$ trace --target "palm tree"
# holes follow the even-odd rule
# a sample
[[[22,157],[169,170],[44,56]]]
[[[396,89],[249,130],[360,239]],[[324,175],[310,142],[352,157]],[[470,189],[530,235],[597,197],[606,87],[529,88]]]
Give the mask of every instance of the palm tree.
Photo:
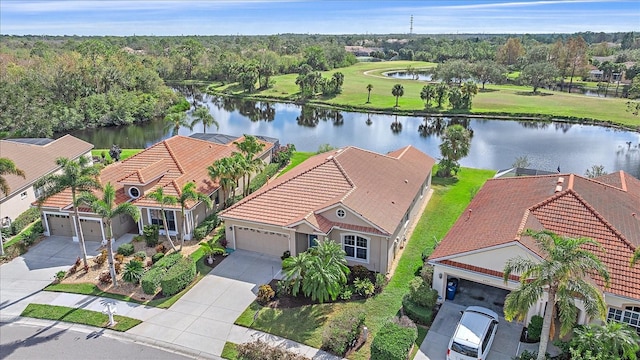
[[[181,237],[180,252],[182,249],[185,241],[186,225],[185,209],[189,201],[200,201],[205,203],[207,209],[212,207],[212,203],[211,199],[207,196],[201,193],[197,192],[195,182],[188,182],[182,187],[180,196],[178,197],[178,201],[181,207],[181,215],[183,227]]]
[[[370,103],[370,95],[373,88],[373,85],[372,84],[368,84],[366,87],[366,88],[368,92],[368,96],[367,101],[366,103]]]
[[[86,249],[81,224],[79,220],[79,215],[77,197],[78,193],[101,189],[102,187],[98,179],[100,173],[100,169],[99,165],[90,163],[90,159],[84,156],[75,161],[61,157],[56,160],[56,164],[61,167],[61,173],[50,174],[37,181],[34,187],[42,189],[42,194],[38,201],[39,207],[49,198],[68,188],[71,190],[72,202],[74,209],[74,220],[78,235],[79,244],[85,268],[88,267]]]
[[[205,134],[208,126],[215,125],[217,130],[219,128],[219,124],[211,114],[209,110],[206,106],[197,106],[191,115],[195,118],[191,124],[191,128],[198,123],[203,123],[203,131]]]
[[[431,100],[435,97],[436,91],[435,86],[431,84],[423,86],[423,87],[420,94],[421,99],[425,102],[425,107],[428,108],[431,106]]]
[[[234,143],[242,153],[245,160],[244,165],[246,170],[245,174],[247,177],[246,186],[243,186],[243,195],[245,196],[249,194],[249,187],[252,173],[256,173],[264,168],[264,162],[260,158],[256,158],[256,155],[261,152],[265,145],[265,144],[259,142],[255,136],[248,135],[244,135],[244,140],[241,142],[234,142]]]
[[[563,337],[569,332],[574,324],[578,311],[574,304],[575,297],[582,300],[586,313],[592,318],[604,319],[606,307],[600,290],[590,282],[589,278],[594,274],[599,274],[608,286],[609,274],[606,267],[594,253],[586,249],[587,246],[601,248],[600,244],[589,238],[576,238],[562,237],[548,230],[536,231],[528,229],[521,235],[532,237],[544,255],[540,262],[520,257],[509,259],[504,268],[504,280],[506,284],[511,274],[518,274],[520,278],[520,286],[506,297],[504,307],[505,318],[509,321],[515,319],[524,320],[531,306],[541,299],[546,289],[548,296],[547,310],[544,315],[537,360],[544,360],[551,329],[557,306],[560,322],[560,333]]]
[[[9,195],[10,191],[11,191],[7,181],[4,177],[4,175],[13,175],[20,176],[24,179],[26,176],[24,171],[16,167],[13,161],[7,158],[0,158],[0,190],[5,196]],[[2,236],[0,231],[0,256],[4,256],[4,248]]]
[[[228,194],[228,191],[235,183],[234,179],[230,176],[231,171],[228,167],[229,163],[228,161],[223,161],[225,158],[216,160],[211,166],[207,167],[209,176],[214,182],[218,182],[222,191],[222,196],[223,208],[226,207]]]
[[[193,125],[187,121],[186,113],[182,112],[173,112],[175,113],[170,113],[166,115],[164,119],[166,122],[165,131],[170,130],[172,131],[172,136],[178,135],[179,129],[182,127],[187,127],[191,130],[193,129]]]
[[[637,360],[636,354],[640,349],[640,338],[635,330],[626,324],[615,321],[608,321],[604,325],[592,324],[579,327],[574,330],[574,336],[570,343],[570,348],[579,352],[581,355],[588,351],[594,354],[598,354],[604,359],[622,359]]]
[[[111,183],[107,183],[104,188],[102,198],[98,199],[93,193],[83,192],[78,199],[78,203],[84,203],[89,205],[93,212],[101,216],[106,226],[106,230],[108,258],[108,262],[113,285],[117,286],[116,274],[113,255],[113,240],[112,219],[121,215],[127,215],[132,217],[135,222],[140,221],[140,210],[135,206],[127,201],[115,206],[115,189]]]
[[[395,84],[392,89],[392,95],[396,97],[396,102],[395,107],[397,108],[398,106],[398,101],[400,96],[401,98],[404,94],[404,89],[402,85],[400,84]]]
[[[457,124],[447,127],[443,136],[442,137],[442,142],[439,146],[441,152],[442,158],[439,163],[440,168],[438,172],[440,176],[445,177],[451,176],[451,172],[457,173],[459,166],[459,160],[468,155],[470,149],[471,137],[470,132],[461,125]]]
[[[174,251],[178,251],[175,246],[169,234],[169,230],[165,210],[166,205],[172,206],[177,204],[178,200],[175,196],[169,195],[164,195],[163,187],[159,186],[153,192],[149,193],[146,197],[151,199],[157,202],[160,206],[161,215],[166,238],[169,242],[171,246]]]
[[[296,296],[302,288],[302,284],[306,273],[310,267],[310,264],[312,260],[311,254],[307,252],[302,252],[296,256],[292,256],[284,259],[282,265],[283,274],[285,280],[291,282],[292,286],[292,295]]]

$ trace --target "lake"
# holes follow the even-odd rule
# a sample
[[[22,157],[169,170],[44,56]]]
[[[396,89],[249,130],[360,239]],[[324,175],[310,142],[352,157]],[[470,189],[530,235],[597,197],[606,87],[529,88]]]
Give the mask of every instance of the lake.
[[[327,144],[336,147],[351,145],[378,152],[385,153],[410,144],[439,159],[440,136],[448,124],[460,124],[473,132],[470,154],[460,161],[463,166],[496,170],[510,168],[517,157],[527,156],[532,168],[553,171],[560,167],[561,171],[582,174],[593,165],[603,165],[607,172],[624,170],[640,178],[640,133],[598,126],[551,122],[539,122],[506,120],[397,116],[339,111],[282,103],[259,102],[198,95],[195,101],[208,107],[220,126],[218,131],[215,126],[205,129],[207,133],[217,132],[231,135],[254,134],[279,138],[281,144],[293,143],[299,151],[316,151],[320,145]],[[171,136],[173,131],[166,128],[162,119],[121,127],[93,129],[73,132],[72,134],[94,144],[96,148],[109,148],[113,143],[123,148],[144,148]],[[187,136],[195,132],[204,132],[202,125],[198,124],[192,129],[180,127],[178,134]],[[188,96],[192,103],[195,98]]]

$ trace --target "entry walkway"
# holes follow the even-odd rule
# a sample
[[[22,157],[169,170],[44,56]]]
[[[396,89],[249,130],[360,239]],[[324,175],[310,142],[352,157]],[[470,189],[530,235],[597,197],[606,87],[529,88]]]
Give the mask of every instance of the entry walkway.
[[[200,358],[219,359],[225,342],[242,343],[256,339],[260,339],[276,346],[281,346],[314,359],[336,359],[337,357],[320,350],[272,335],[238,326],[232,323],[254,299],[259,285],[269,282],[280,270],[280,259],[260,254],[239,250],[234,252],[200,281],[169,309],[160,309],[111,299],[73,294],[45,292],[40,290],[52,281],[55,273],[60,270],[65,270],[76,260],[80,246],[67,237],[49,237],[32,248],[29,252],[0,267],[0,319],[3,323],[17,321],[61,326],[59,322],[28,319],[18,317],[29,303],[58,305],[102,311],[104,301],[115,302],[118,314],[142,320],[141,324],[123,334],[107,330],[101,330],[113,336],[121,336],[136,341],[170,349]],[[87,243],[87,250],[93,255],[97,255],[98,249]],[[66,325],[77,327],[81,325]]]

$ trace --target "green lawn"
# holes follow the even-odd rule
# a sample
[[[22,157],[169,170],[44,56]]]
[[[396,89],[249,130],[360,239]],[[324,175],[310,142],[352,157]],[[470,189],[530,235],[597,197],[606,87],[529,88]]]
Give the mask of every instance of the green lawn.
[[[589,97],[584,95],[543,90],[541,95],[531,95],[532,87],[509,85],[486,85],[487,91],[478,93],[474,100],[470,114],[525,116],[532,116],[550,118],[586,119],[620,124],[633,128],[640,128],[640,118],[626,111],[626,99]],[[433,63],[409,61],[393,61],[394,62],[358,63],[346,68],[337,69],[323,73],[324,78],[337,71],[344,73],[344,83],[342,93],[334,97],[313,99],[311,103],[332,105],[347,110],[397,112],[412,114],[424,112],[425,106],[419,95],[425,83],[421,81],[393,79],[381,74],[388,71],[406,69],[409,65],[416,69],[436,67]],[[272,77],[275,82],[274,87],[250,95],[250,97],[292,101],[297,99],[299,88],[295,85],[296,73]],[[399,99],[399,107],[394,109],[395,99],[391,94],[392,87],[399,82],[404,88],[404,96]],[[225,92],[243,96],[248,96],[240,90],[234,90],[228,85],[223,87],[209,86],[212,92]],[[367,84],[373,85],[370,101],[367,105]],[[431,108],[431,112],[450,112],[449,108],[437,109]],[[516,77],[518,73],[511,73],[510,77]]]
[[[236,344],[229,342],[225,342],[221,356],[223,359],[236,360],[238,355],[237,349],[236,348]]]
[[[471,200],[471,196],[485,181],[493,175],[494,171],[463,168],[457,179],[433,179],[434,192],[405,249],[392,278],[382,293],[365,301],[360,301],[345,303],[318,304],[292,309],[278,309],[266,308],[254,303],[236,320],[236,324],[267,332],[315,347],[320,347],[323,325],[327,320],[351,307],[363,307],[367,315],[366,324],[370,331],[370,337],[366,344],[351,357],[355,359],[368,359],[370,355],[370,345],[373,337],[388,318],[395,316],[401,307],[401,299],[408,291],[408,284],[422,265],[422,253],[430,254],[436,241],[443,238],[446,233]],[[259,316],[253,320],[257,311]]]
[[[144,149],[120,149],[122,150],[121,155],[121,160],[125,160],[130,157],[142,151]],[[109,154],[109,149],[92,149],[91,153],[93,157],[100,157],[102,153],[103,152],[104,152],[107,158],[111,159],[110,155]]]
[[[289,165],[284,168],[280,173],[278,176],[280,176],[301,163],[316,154],[313,152],[294,152],[290,160],[290,161]]]
[[[108,326],[109,315],[99,312],[82,309],[78,309],[62,306],[35,304],[28,305],[20,316],[68,322],[81,324],[110,329],[123,332],[128,330],[142,322],[140,320],[118,315],[114,315],[114,319],[116,323],[112,328]]]

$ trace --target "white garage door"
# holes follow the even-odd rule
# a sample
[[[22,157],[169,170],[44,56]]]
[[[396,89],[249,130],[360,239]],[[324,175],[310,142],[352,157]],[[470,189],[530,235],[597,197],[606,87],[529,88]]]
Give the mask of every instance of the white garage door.
[[[102,236],[101,223],[99,220],[94,220],[84,219],[80,218],[80,223],[82,227],[82,231],[85,241],[90,241],[101,242],[103,238]]]
[[[53,214],[47,214],[47,220],[49,228],[50,235],[55,236],[63,236],[70,237],[74,234],[72,221],[71,223],[69,216],[65,215]]]
[[[288,239],[286,235],[254,229],[236,227],[235,234],[236,248],[251,251],[277,256],[282,256],[283,252],[290,249]]]

